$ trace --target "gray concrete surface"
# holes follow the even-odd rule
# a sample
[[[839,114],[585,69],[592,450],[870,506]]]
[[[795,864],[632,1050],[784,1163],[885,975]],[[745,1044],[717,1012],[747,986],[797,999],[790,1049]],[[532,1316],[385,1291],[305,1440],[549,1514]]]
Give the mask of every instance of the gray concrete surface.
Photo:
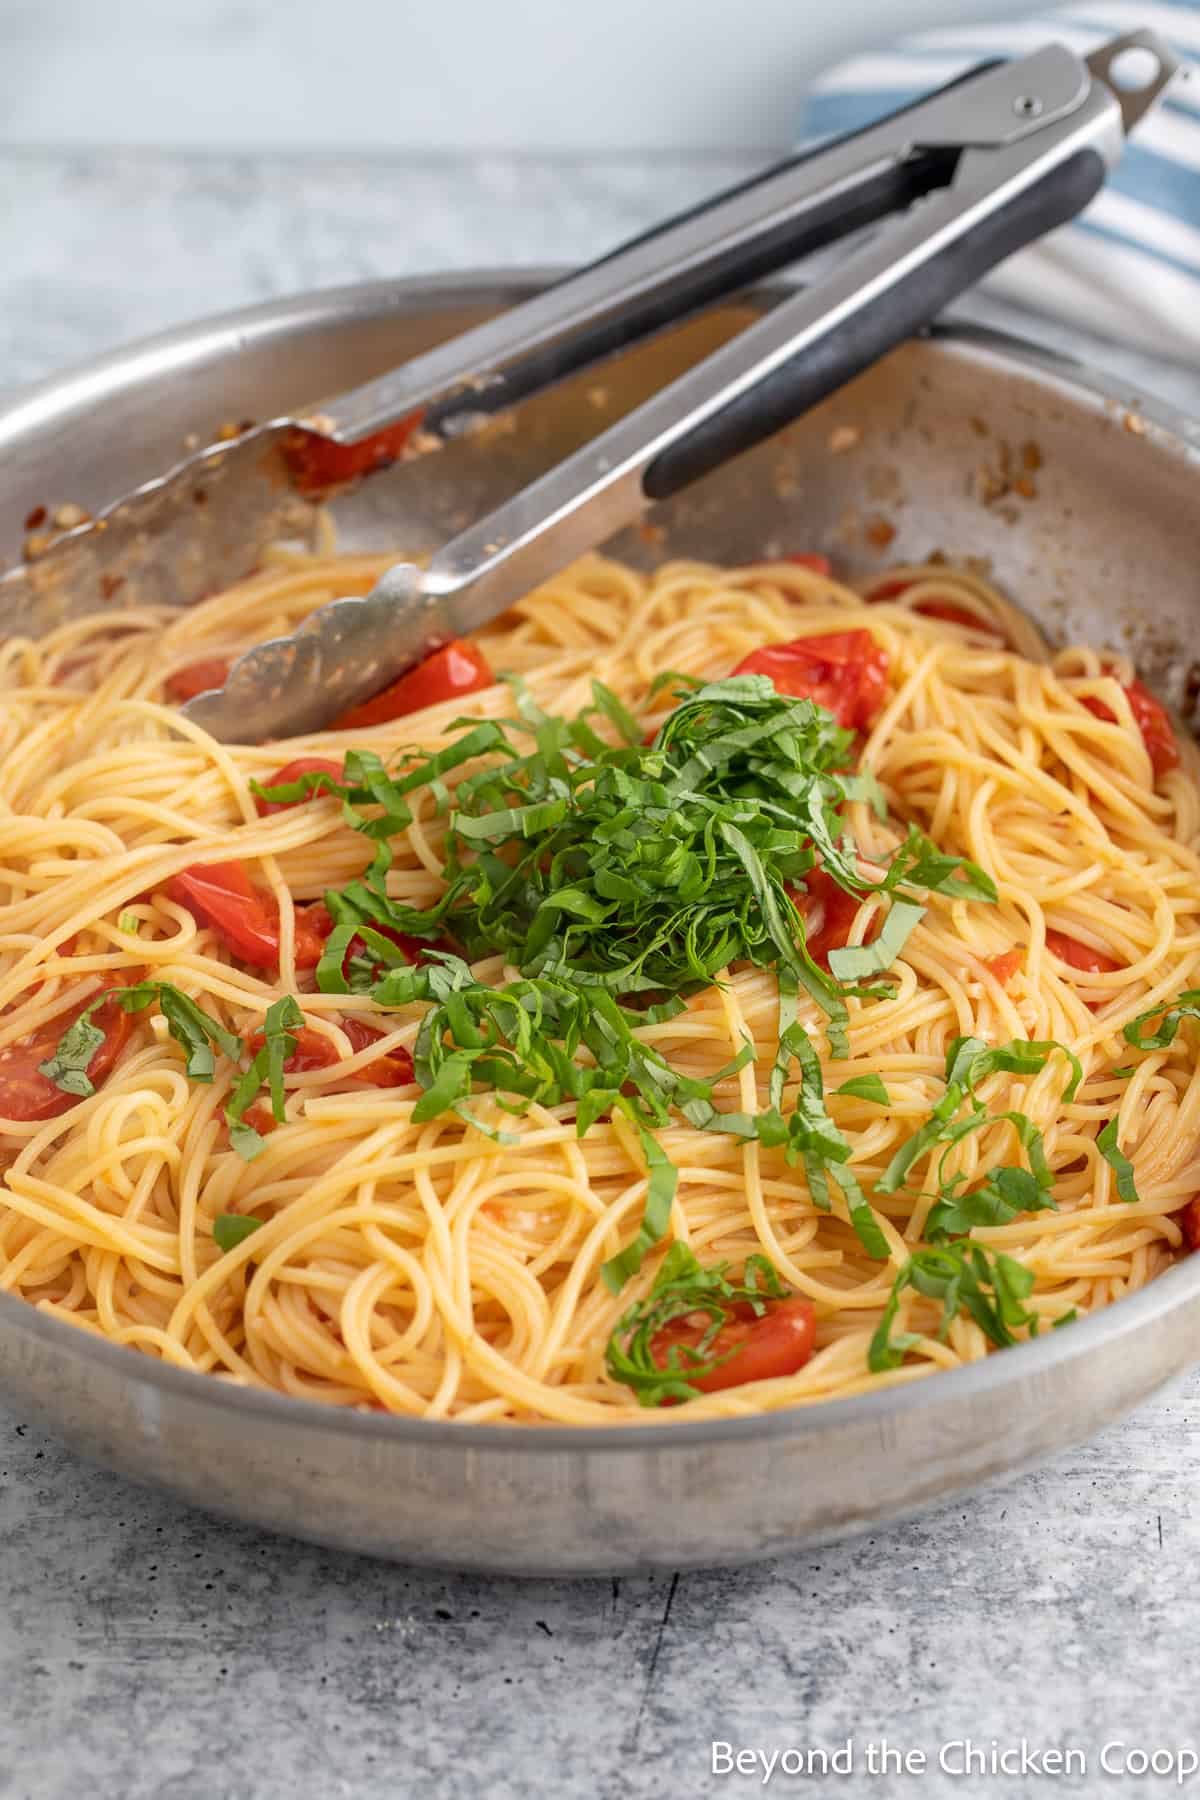
[[[1105,1774],[1099,1757],[1111,1742],[1166,1756],[1200,1748],[1193,1647],[1200,1627],[1199,1379],[1194,1377],[1117,1429],[1039,1473],[886,1534],[751,1570],[627,1581],[517,1584],[418,1572],[338,1556],[216,1521],[85,1467],[20,1419],[0,1411],[0,1797],[39,1800],[86,1794],[100,1800],[374,1800],[378,1797],[674,1796],[762,1791],[764,1774],[712,1774],[712,1741],[763,1753],[850,1750],[853,1772],[797,1775],[777,1763],[767,1792],[892,1797],[1157,1795],[1177,1791],[1174,1777]],[[586,256],[740,170],[736,162],[341,161],[6,153],[0,163],[0,387],[197,312],[356,275]],[[1126,356],[1130,378],[1200,409],[1200,375]],[[964,1750],[939,1751],[966,1738],[990,1758],[993,1742],[1016,1772],[958,1774]],[[1085,1774],[1037,1773],[1037,1760],[1058,1747],[1086,1760]],[[882,1741],[928,1767],[879,1772]],[[1115,366],[1115,352],[1074,340],[1081,353]]]

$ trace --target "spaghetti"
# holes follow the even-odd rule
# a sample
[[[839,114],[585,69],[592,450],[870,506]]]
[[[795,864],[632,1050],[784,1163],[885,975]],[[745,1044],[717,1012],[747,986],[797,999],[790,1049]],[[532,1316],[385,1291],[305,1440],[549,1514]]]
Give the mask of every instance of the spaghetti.
[[[259,575],[187,612],[112,611],[0,648],[0,1147],[0,1283],[50,1314],[184,1368],[336,1404],[458,1420],[593,1423],[738,1414],[884,1388],[958,1365],[1141,1288],[1184,1248],[1200,1177],[1200,1080],[1180,999],[1200,978],[1200,763],[1119,659],[1076,647],[1052,656],[1034,626],[983,580],[938,566],[899,570],[854,593],[812,558],[731,569],[674,561],[650,576],[592,557],[529,597],[482,636],[444,698],[389,719],[375,714],[286,746],[223,747],[181,717],[174,701],[245,645],[285,631],[333,594],[367,592],[389,559],[279,555]],[[656,990],[628,1033],[633,1067],[693,1085],[650,1134],[621,1099],[585,1122],[583,1091],[549,1099],[475,1080],[468,1107],[431,1110],[416,1073],[449,1053],[419,1036],[433,1001],[410,971],[466,966],[436,934],[360,933],[346,952],[366,979],[322,988],[339,907],[381,840],[378,807],[341,805],[343,757],[368,750],[391,772],[462,739],[453,721],[513,719],[515,691],[485,671],[520,677],[535,712],[570,721],[592,705],[596,677],[613,704],[590,728],[603,751],[625,713],[663,745],[692,690],[660,673],[718,683],[744,662],[771,680],[711,691],[761,695],[788,685],[766,648],[849,639],[869,646],[847,709],[845,662],[802,660],[807,692],[857,734],[841,817],[853,840],[854,892],[817,867],[791,885],[791,926],[808,947],[795,1006],[795,1063],[780,1065],[780,970],[772,956],[733,961],[673,1009]],[[396,907],[428,917],[447,889],[448,798],[481,759],[406,792],[412,822],[390,835],[385,890]],[[966,858],[997,897],[942,881],[884,888],[910,826],[949,863]],[[629,1255],[655,1189],[655,1157],[674,1171],[664,1228]],[[505,948],[474,956],[465,979],[495,990],[520,978]],[[271,1115],[272,1058],[283,1071],[283,1122]],[[762,1356],[764,1327],[789,1350]]]

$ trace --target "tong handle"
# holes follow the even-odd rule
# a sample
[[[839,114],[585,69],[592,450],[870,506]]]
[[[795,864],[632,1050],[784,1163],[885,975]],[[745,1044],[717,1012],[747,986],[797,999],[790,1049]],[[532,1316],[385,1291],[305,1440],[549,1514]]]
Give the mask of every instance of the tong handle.
[[[803,151],[659,224],[519,305],[323,406],[334,441],[350,444],[420,409],[424,432],[448,438],[474,418],[506,409],[564,378],[907,206],[952,178],[961,148],[933,131],[934,142],[923,142],[922,123],[936,123],[943,99],[1002,65],[990,59],[874,123]]]
[[[439,603],[446,631],[461,635],[475,629],[578,555],[642,517],[649,506],[766,438],[931,321],[941,307],[1012,252],[1077,213],[1095,194],[1123,145],[1120,108],[1110,89],[1096,80],[1087,85],[1084,98],[1034,142],[1019,139],[998,148],[962,150],[952,184],[919,200],[901,219],[850,254],[823,280],[794,295],[437,553],[423,576],[423,588]],[[1079,68],[1065,51],[1048,61],[1051,74],[1065,62]]]
[[[662,450],[643,472],[643,489],[648,499],[662,502],[725,462],[764,441],[924,327],[949,304],[1011,254],[1075,216],[1096,196],[1105,181],[1106,165],[1097,151],[1085,148],[980,220],[933,258],[921,262],[722,409],[700,422],[686,437]]]

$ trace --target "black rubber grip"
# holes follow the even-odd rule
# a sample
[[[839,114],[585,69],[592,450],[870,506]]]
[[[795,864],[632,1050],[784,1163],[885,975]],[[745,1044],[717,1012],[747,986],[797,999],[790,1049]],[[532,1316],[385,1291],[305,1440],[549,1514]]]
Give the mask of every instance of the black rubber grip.
[[[442,431],[462,409],[475,413],[501,411],[592,363],[619,352],[665,326],[679,322],[865,226],[909,207],[918,197],[950,183],[961,152],[956,146],[922,150],[881,170],[848,193],[832,197],[762,234],[751,246],[742,245],[635,301],[615,301],[612,309],[580,330],[533,351],[503,370],[494,384],[452,396],[429,412],[424,422],[426,430]],[[947,84],[863,128],[823,142],[689,208],[563,279],[562,286],[673,230],[723,202],[733,199],[863,136],[998,66],[998,58],[979,64]]]
[[[1105,179],[1106,165],[1094,149],[1078,152],[970,230],[948,248],[765,379],[657,457],[645,472],[643,487],[649,498],[663,501],[734,456],[768,438],[932,321],[941,309],[1013,253],[1074,216],[1097,194]]]

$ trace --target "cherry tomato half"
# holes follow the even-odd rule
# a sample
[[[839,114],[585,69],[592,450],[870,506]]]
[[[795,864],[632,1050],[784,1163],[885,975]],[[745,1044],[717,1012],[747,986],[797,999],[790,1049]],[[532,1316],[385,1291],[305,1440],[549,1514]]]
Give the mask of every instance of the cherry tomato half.
[[[816,1321],[812,1301],[796,1295],[785,1300],[768,1302],[766,1310],[757,1318],[747,1302],[730,1309],[732,1314],[703,1353],[705,1362],[723,1357],[730,1359],[705,1372],[691,1374],[685,1352],[698,1346],[710,1324],[707,1314],[688,1315],[669,1322],[654,1337],[650,1352],[658,1369],[666,1368],[672,1349],[680,1353],[676,1358],[681,1376],[702,1392],[711,1393],[752,1382],[795,1373],[809,1361],[814,1349]]]
[[[456,948],[446,938],[433,942],[410,935],[385,924],[377,924],[370,927],[400,949],[405,961],[410,964],[419,964],[424,954],[433,949],[452,951]],[[323,946],[333,930],[333,920],[323,902],[318,902],[304,910],[306,930],[314,934]],[[368,955],[367,943],[357,934],[349,941],[343,962],[343,973],[348,974],[350,961]],[[388,965],[381,960],[373,965],[373,979],[378,980],[386,971]]]
[[[285,1074],[307,1073],[332,1068],[340,1062],[339,1053],[331,1039],[305,1025],[292,1033],[296,1045],[283,1064]],[[345,1079],[376,1087],[408,1086],[413,1080],[412,1056],[402,1048],[370,1061],[363,1069],[350,1072]],[[356,1053],[381,1040],[385,1034],[355,1018],[342,1020],[342,1028]],[[251,1035],[247,1046],[250,1056],[256,1055],[264,1046],[265,1039],[261,1030]]]
[[[63,1091],[39,1071],[39,1065],[50,1058],[63,1034],[92,1001],[93,996],[46,1024],[29,1040],[0,1049],[0,1119],[23,1122],[43,1121],[60,1115],[79,1103],[79,1097]],[[130,1016],[111,998],[91,1016],[94,1024],[105,1034],[87,1066],[87,1074],[94,1087],[99,1087],[111,1071],[133,1028]]]
[[[224,685],[231,666],[230,658],[210,657],[195,662],[175,671],[166,678],[164,685],[165,691],[169,698],[183,704],[199,694]]]
[[[1046,933],[1046,948],[1071,967],[1081,972],[1093,974],[1114,972],[1120,968],[1120,964],[1105,954],[1056,930],[1048,929]]]
[[[454,640],[408,671],[377,695],[342,714],[329,729],[336,730],[357,729],[388,722],[450,699],[463,696],[494,685],[495,677],[482,651],[467,640]]]
[[[828,557],[819,553],[793,553],[785,556],[783,560],[794,565],[800,566],[826,577],[832,576],[832,563]]]
[[[868,730],[886,698],[888,659],[867,630],[856,630],[794,640],[788,643],[763,647],[744,658],[732,674],[762,673],[770,677],[779,693],[809,699],[831,711],[841,726],[854,730]]]
[[[305,495],[316,495],[344,485],[394,462],[400,457],[413,433],[423,421],[423,408],[355,443],[340,444],[325,436],[298,428],[291,432],[284,444],[283,453],[294,487]]]
[[[323,772],[340,781],[343,774],[343,764],[329,759],[318,757],[300,757],[283,766],[268,781],[261,783],[265,787],[274,787],[295,781],[305,774]],[[256,796],[256,809],[260,816],[268,816],[303,803],[302,801],[268,801]],[[322,790],[316,789],[305,798],[313,799]]]
[[[842,889],[823,868],[815,868],[804,876],[805,890],[789,887],[788,892],[805,922],[806,942],[810,957],[828,970],[829,951],[845,947],[862,899]]]
[[[278,909],[271,894],[252,884],[241,863],[227,862],[204,866],[195,864],[168,880],[166,891],[171,898],[188,909],[198,921],[211,927],[231,954],[254,967],[275,970],[279,968],[280,932]],[[295,916],[295,964],[298,969],[313,968],[320,959],[324,938],[313,922],[313,908],[297,908]]]
[[[371,1061],[350,1078],[378,1087],[396,1087],[410,1085],[414,1079],[414,1067],[410,1052],[403,1045]],[[385,1034],[357,1018],[347,1017],[342,1020],[342,1028],[356,1053],[380,1041]]]
[[[1135,680],[1124,688],[1134,720],[1140,729],[1156,780],[1180,762],[1180,753],[1168,712],[1139,680]],[[1116,715],[1106,702],[1094,696],[1088,696],[1083,703],[1094,715],[1109,722],[1116,722]]]

